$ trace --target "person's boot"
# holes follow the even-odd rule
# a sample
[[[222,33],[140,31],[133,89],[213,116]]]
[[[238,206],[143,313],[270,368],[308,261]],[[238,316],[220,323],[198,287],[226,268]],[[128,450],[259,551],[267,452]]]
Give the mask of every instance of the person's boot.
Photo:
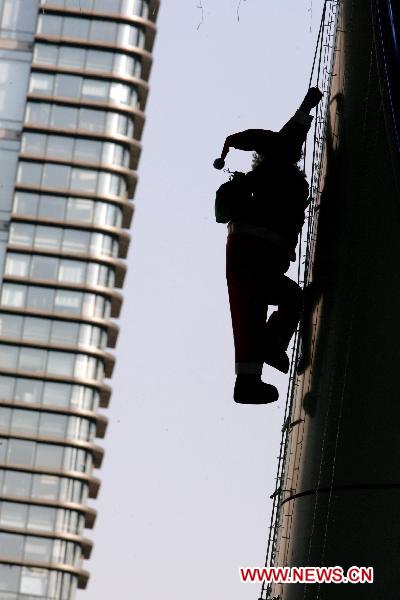
[[[283,373],[288,373],[290,365],[290,361],[288,356],[286,352],[282,349],[276,346],[275,347],[267,346],[264,351],[264,362],[269,365]]]
[[[278,391],[275,386],[262,382],[261,375],[249,375],[237,375],[234,390],[234,402],[242,404],[266,404],[277,401],[279,396]]]

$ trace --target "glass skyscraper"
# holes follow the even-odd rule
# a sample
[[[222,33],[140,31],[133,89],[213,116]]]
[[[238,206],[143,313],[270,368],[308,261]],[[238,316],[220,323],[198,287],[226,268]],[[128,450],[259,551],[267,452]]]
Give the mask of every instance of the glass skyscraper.
[[[96,512],[87,506],[87,498],[96,498],[100,482],[92,473],[101,466],[103,451],[95,440],[104,436],[108,419],[97,409],[108,407],[111,389],[105,381],[111,377],[115,358],[107,350],[115,346],[119,329],[113,321],[119,315],[124,277],[130,225],[143,125],[158,0],[0,0],[0,269],[1,277],[0,314],[0,600],[72,599],[76,588],[85,588],[89,576],[82,563],[90,556],[92,544],[84,535],[84,529],[93,527]]]

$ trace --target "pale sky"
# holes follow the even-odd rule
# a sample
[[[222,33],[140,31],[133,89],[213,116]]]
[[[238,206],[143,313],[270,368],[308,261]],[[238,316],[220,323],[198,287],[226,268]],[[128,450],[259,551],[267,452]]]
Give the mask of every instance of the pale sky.
[[[95,542],[92,558],[83,565],[91,574],[87,591],[78,591],[77,600],[183,600],[258,599],[259,584],[241,584],[238,574],[239,566],[264,566],[270,515],[287,384],[287,377],[265,368],[263,379],[280,387],[280,401],[270,406],[241,406],[233,403],[234,353],[225,277],[226,226],[214,223],[214,190],[228,178],[226,173],[215,171],[212,166],[228,134],[248,128],[279,129],[297,108],[307,89],[322,8],[323,0],[242,0],[237,21],[238,0],[202,0],[203,18],[199,0],[163,0],[160,11],[142,155],[126,281],[110,407],[106,412],[110,421],[106,439],[99,441],[106,451],[102,469],[94,473],[103,481],[98,499],[90,502],[98,512],[95,528],[84,533]],[[249,169],[251,154],[231,151],[226,162],[230,169]]]

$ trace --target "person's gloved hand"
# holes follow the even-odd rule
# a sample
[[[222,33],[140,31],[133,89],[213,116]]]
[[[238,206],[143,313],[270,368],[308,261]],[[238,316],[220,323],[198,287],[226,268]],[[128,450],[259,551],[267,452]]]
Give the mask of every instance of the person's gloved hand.
[[[214,162],[213,164],[214,168],[218,170],[222,170],[225,165],[225,161],[221,158],[217,158]]]
[[[316,87],[311,87],[308,91],[299,109],[305,112],[311,112],[312,108],[316,107],[322,98],[324,94]]]

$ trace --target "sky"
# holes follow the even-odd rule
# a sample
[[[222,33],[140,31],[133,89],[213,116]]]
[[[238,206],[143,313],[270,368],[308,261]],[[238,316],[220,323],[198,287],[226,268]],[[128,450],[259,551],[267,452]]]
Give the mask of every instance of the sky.
[[[161,5],[144,134],[130,250],[114,372],[106,438],[98,442],[106,449],[102,469],[93,473],[103,481],[98,498],[89,502],[98,512],[94,530],[85,530],[85,536],[95,542],[91,559],[83,564],[91,573],[87,589],[77,593],[77,600],[156,600],[258,599],[259,584],[241,584],[238,573],[239,566],[264,566],[278,454],[288,377],[264,367],[263,380],[275,384],[281,393],[278,403],[265,406],[243,406],[233,403],[234,353],[225,276],[226,226],[214,222],[214,192],[228,177],[211,166],[228,134],[249,128],[279,129],[295,111],[307,90],[322,9],[323,0],[241,0],[164,0]],[[226,161],[230,170],[249,170],[251,154],[231,150]]]

